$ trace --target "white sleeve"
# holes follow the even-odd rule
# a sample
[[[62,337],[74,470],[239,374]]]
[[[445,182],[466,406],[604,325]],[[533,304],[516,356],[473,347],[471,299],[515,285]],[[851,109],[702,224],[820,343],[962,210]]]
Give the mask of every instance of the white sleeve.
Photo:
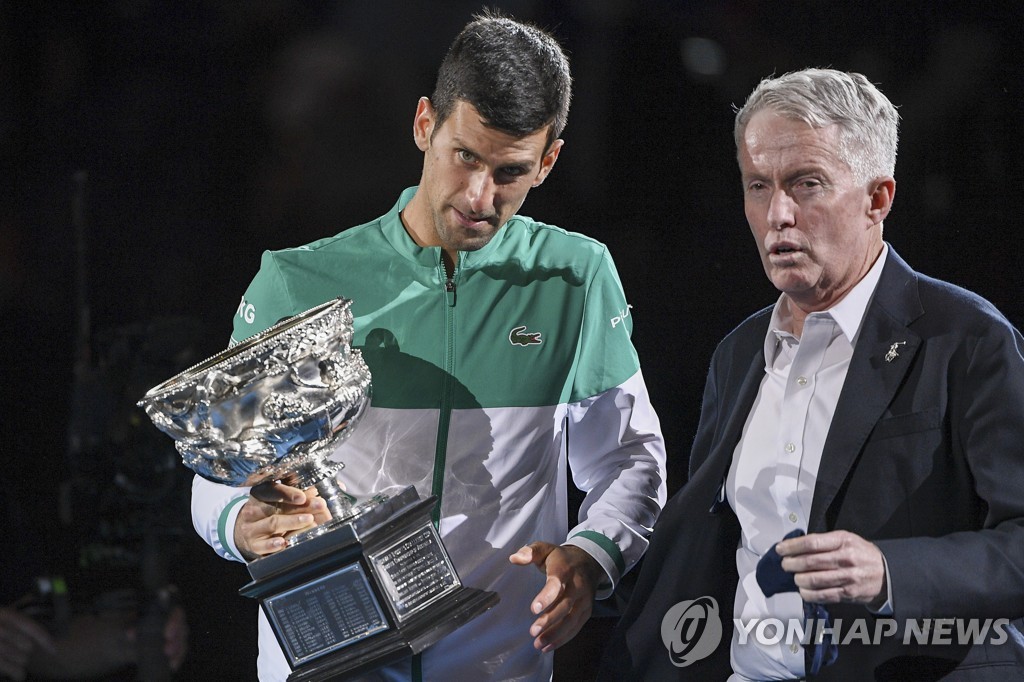
[[[238,513],[248,497],[249,488],[233,487],[213,482],[196,475],[193,480],[191,506],[193,524],[196,531],[219,555],[227,559],[242,562],[244,561],[234,542],[234,528]]]
[[[619,579],[638,562],[648,545],[648,537],[666,500],[666,459],[664,442],[658,417],[652,405],[640,370],[620,385],[577,403],[568,405],[568,457],[576,486],[587,495],[579,511],[580,523],[570,531],[567,543],[584,549],[601,564],[608,576],[608,582],[599,586],[596,598],[602,599],[610,596]]]

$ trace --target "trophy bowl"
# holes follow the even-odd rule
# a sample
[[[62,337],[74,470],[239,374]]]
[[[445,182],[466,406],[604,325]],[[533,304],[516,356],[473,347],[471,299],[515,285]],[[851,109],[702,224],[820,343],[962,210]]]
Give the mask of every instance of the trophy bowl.
[[[351,301],[339,297],[290,317],[186,370],[148,391],[139,403],[154,424],[173,439],[185,465],[204,478],[239,488],[276,480],[303,490],[314,486],[327,503],[332,520],[289,538],[285,550],[253,560],[247,566],[254,581],[240,589],[241,594],[258,599],[293,670],[289,680],[321,680],[365,672],[421,651],[497,603],[497,594],[463,586],[430,517],[437,497],[420,498],[413,486],[375,492],[360,502],[345,492],[335,479],[343,464],[329,458],[362,418],[371,393],[371,374],[359,351],[351,347],[353,332]]]
[[[371,375],[359,351],[351,348],[352,328],[351,302],[338,298],[287,319],[199,363],[148,391],[139,403],[156,426],[173,438],[185,465],[206,479],[235,486],[251,486],[273,479],[304,488],[336,473],[340,466],[326,462],[336,445],[351,432],[363,412],[371,393]]]

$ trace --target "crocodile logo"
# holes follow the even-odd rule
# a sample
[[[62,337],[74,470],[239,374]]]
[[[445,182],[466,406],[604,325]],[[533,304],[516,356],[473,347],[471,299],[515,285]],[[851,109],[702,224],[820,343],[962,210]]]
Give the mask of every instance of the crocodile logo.
[[[527,327],[523,325],[512,329],[509,334],[509,340],[512,345],[522,346],[537,345],[542,344],[542,337],[541,332],[526,332]]]

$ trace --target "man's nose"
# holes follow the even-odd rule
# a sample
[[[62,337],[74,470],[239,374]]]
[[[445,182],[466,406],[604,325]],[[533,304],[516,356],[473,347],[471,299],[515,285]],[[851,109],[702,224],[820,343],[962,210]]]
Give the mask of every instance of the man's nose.
[[[476,172],[471,175],[467,191],[469,203],[469,207],[475,216],[488,215],[493,212],[494,199],[496,187],[493,179],[488,172]]]
[[[795,218],[797,209],[797,205],[793,198],[786,192],[780,190],[773,193],[769,204],[767,217],[769,226],[773,229],[780,230],[787,227],[791,227],[795,225]]]

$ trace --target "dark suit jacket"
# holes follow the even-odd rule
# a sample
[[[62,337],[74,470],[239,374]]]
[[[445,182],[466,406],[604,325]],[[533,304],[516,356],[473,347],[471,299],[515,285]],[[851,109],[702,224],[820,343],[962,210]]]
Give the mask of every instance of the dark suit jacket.
[[[822,454],[808,531],[850,530],[878,544],[888,563],[896,624],[926,618],[1022,618],[1024,608],[1024,338],[989,302],[967,291],[913,272],[891,247],[877,289],[868,308]],[[607,651],[602,679],[668,679],[725,680],[730,673],[729,657],[739,525],[728,503],[716,502],[744,424],[763,377],[763,343],[772,311],[768,307],[746,320],[720,343],[712,359],[690,463],[690,480],[668,503],[656,526],[635,590]],[[1017,620],[994,640],[972,646],[904,644],[902,632],[877,644],[841,644],[837,663],[822,670],[820,680],[1024,680],[1024,637],[1016,636],[1024,621]],[[715,597],[723,620],[723,639],[711,655],[684,668],[672,665],[661,637],[662,618],[673,604],[703,596]],[[860,604],[830,605],[833,621],[872,618]],[[897,356],[885,357],[896,342]]]

